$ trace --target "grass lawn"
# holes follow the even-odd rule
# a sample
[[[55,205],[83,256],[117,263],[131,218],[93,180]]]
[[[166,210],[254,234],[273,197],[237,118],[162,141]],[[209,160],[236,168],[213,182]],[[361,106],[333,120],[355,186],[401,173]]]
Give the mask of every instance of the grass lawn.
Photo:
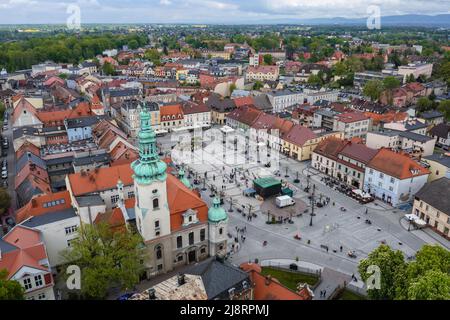
[[[342,294],[341,295],[338,300],[367,300],[367,298],[361,295],[355,293],[349,290],[344,290]]]
[[[316,284],[319,280],[318,276],[289,271],[287,270],[281,270],[277,268],[267,267],[262,267],[262,274],[266,276],[266,275],[270,275],[278,280],[282,284],[288,288],[292,290],[296,291],[298,283],[306,283],[312,286]]]

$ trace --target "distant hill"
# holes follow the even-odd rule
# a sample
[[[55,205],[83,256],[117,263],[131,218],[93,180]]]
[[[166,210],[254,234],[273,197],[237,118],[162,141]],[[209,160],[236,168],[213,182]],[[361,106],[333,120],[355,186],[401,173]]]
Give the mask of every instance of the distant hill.
[[[381,26],[422,26],[445,27],[450,27],[450,14],[444,14],[432,16],[428,15],[420,15],[411,14],[407,15],[387,16],[381,16]],[[290,23],[312,25],[366,25],[367,19],[365,18],[359,18],[353,19],[338,17],[333,18],[328,18],[300,19],[293,19],[289,21],[283,21],[286,23]]]

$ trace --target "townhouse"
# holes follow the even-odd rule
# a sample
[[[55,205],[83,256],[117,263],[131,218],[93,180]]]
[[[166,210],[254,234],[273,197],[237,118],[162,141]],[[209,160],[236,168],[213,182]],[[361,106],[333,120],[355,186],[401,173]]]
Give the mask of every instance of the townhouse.
[[[393,206],[397,206],[400,204],[410,202],[427,181],[430,174],[429,170],[425,168],[415,161],[408,155],[400,152],[396,152],[389,149],[382,148],[378,152],[366,166],[364,182],[364,190],[373,196]]]
[[[333,131],[338,131],[343,132],[346,139],[350,139],[356,137],[365,138],[368,131],[371,125],[371,121],[369,117],[365,116],[364,113],[358,112],[349,112],[335,115],[333,125]]]
[[[415,194],[412,213],[422,220],[426,222],[431,229],[447,239],[450,240],[450,198],[448,195],[448,190],[450,190],[450,180],[448,177],[444,177],[426,184]]]
[[[170,131],[174,129],[183,127],[185,126],[183,110],[181,104],[174,104],[172,105],[164,105],[160,107],[160,128],[164,130]]]
[[[197,103],[189,101],[182,104],[182,108],[184,116],[184,123],[186,127],[195,128],[208,128],[212,125],[211,116],[211,110],[206,104],[202,103]]]
[[[395,151],[403,151],[409,153],[414,156],[419,158],[420,157],[432,155],[435,147],[436,139],[425,135],[421,135],[413,132],[405,131],[384,130],[379,132],[368,132],[367,135],[366,142],[367,146],[377,149],[382,148],[389,148]]]
[[[246,76],[245,77],[246,81],[250,82],[253,81],[275,81],[278,79],[279,75],[279,67],[277,66],[256,66],[258,67],[249,66],[246,72]]]

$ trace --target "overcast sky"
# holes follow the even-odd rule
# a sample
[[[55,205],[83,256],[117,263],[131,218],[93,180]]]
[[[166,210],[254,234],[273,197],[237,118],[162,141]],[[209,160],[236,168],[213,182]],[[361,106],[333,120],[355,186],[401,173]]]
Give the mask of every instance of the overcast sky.
[[[379,5],[383,16],[390,15],[413,14],[439,14],[450,13],[450,0],[68,0],[64,1],[48,0],[0,0],[0,24],[29,23],[66,23],[68,17],[67,8],[72,4],[78,5],[81,11],[81,23],[174,23],[260,23],[290,19],[340,17],[354,18],[367,16],[367,9],[369,5]]]

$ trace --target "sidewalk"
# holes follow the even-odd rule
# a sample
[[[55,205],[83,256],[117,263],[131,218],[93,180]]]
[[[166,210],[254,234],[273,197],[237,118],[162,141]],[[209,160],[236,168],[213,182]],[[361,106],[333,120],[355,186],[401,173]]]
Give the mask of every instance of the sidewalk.
[[[410,232],[427,243],[432,244],[438,244],[449,250],[450,250],[450,241],[449,241],[435,233],[434,231],[428,228],[422,229],[414,229],[414,226],[411,226],[411,230]],[[403,217],[402,217],[399,222],[400,226],[404,228],[406,230],[408,230],[409,226],[409,222]]]

